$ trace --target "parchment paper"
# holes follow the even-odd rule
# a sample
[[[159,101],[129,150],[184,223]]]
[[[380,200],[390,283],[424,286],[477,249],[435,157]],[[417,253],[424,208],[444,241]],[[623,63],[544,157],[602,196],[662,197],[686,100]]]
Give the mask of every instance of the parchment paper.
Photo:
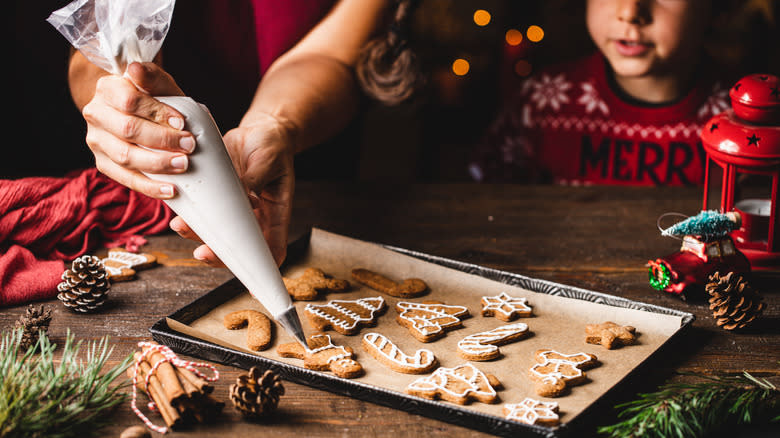
[[[352,287],[348,292],[321,295],[319,301],[295,302],[308,335],[314,332],[302,309],[308,303],[322,304],[334,299],[354,299],[362,297],[383,296],[388,309],[379,317],[377,327],[365,327],[356,336],[345,336],[333,331],[328,331],[336,345],[346,345],[352,348],[365,371],[363,376],[354,380],[403,393],[406,386],[421,376],[397,373],[384,366],[361,348],[362,335],[373,331],[385,335],[407,354],[412,355],[417,349],[424,348],[433,351],[442,366],[453,367],[466,362],[457,354],[457,342],[465,336],[492,329],[507,323],[493,317],[481,317],[481,296],[496,296],[503,291],[512,296],[526,297],[533,310],[534,316],[513,321],[526,323],[532,333],[531,337],[499,347],[503,356],[492,361],[471,363],[484,372],[495,375],[503,384],[498,391],[500,402],[493,404],[473,402],[465,408],[502,417],[503,403],[518,403],[526,397],[559,403],[562,424],[572,420],[648,357],[681,327],[681,317],[616,307],[533,292],[409,257],[373,244],[315,229],[312,233],[308,252],[300,261],[283,272],[283,276],[296,277],[307,267],[318,267],[334,277],[349,280]],[[276,354],[276,345],[293,341],[277,324],[273,346],[265,351],[252,352],[245,347],[246,329],[232,331],[224,328],[222,321],[225,315],[235,310],[252,309],[268,312],[246,292],[214,309],[188,325],[169,319],[169,325],[173,330],[223,346],[302,367],[302,360],[283,358]],[[590,381],[573,387],[567,395],[552,399],[539,397],[534,390],[534,383],[528,376],[528,370],[535,363],[534,352],[539,349],[553,349],[565,354],[584,352],[595,354],[601,363],[598,367],[585,371]],[[468,307],[471,316],[463,321],[463,327],[449,332],[442,339],[429,343],[418,342],[407,329],[396,322],[395,304],[401,300],[410,301],[436,300]],[[373,270],[398,281],[404,278],[419,277],[428,283],[430,291],[422,297],[411,299],[398,299],[360,285],[351,280],[351,269],[360,267]],[[585,325],[607,321],[636,327],[639,335],[637,344],[607,351],[603,346],[585,343]]]

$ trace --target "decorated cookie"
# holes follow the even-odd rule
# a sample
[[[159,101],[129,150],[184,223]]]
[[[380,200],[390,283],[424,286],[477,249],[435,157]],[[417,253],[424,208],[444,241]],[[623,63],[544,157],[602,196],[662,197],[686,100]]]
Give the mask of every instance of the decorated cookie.
[[[284,277],[283,280],[289,294],[296,300],[315,300],[318,296],[319,292],[342,292],[347,290],[350,286],[348,281],[333,278],[324,273],[321,269],[311,267],[306,269],[298,278],[290,278]]]
[[[621,326],[613,322],[608,321],[601,324],[586,325],[586,342],[593,344],[600,344],[608,349],[612,349],[619,346],[626,345],[630,345],[636,343],[636,329],[631,326]]]
[[[438,362],[432,351],[425,349],[418,349],[412,357],[401,351],[397,346],[384,335],[377,333],[368,333],[363,336],[362,345],[364,349],[382,364],[399,373],[414,374],[423,374],[428,372],[438,366]]]
[[[482,308],[481,312],[483,316],[492,316],[504,321],[511,321],[520,317],[527,317],[532,315],[532,309],[527,303],[527,299],[510,296],[503,292],[496,296],[485,296],[481,298]]]
[[[157,259],[154,255],[143,253],[133,253],[120,248],[113,248],[108,250],[108,255],[101,260],[106,269],[109,279],[114,282],[130,280],[135,274],[137,270],[149,267],[155,264]]]
[[[270,346],[272,339],[273,324],[267,316],[261,312],[253,310],[240,310],[227,314],[222,321],[226,329],[232,330],[239,329],[245,326],[247,327],[247,346],[250,350],[257,351],[264,350]]]
[[[371,298],[362,298],[355,300],[333,300],[326,304],[322,305],[307,304],[304,310],[312,325],[318,330],[326,330],[330,328],[344,335],[353,335],[358,333],[362,326],[371,326],[376,324],[376,320],[381,312],[385,309],[385,303],[383,297],[373,297]]]
[[[527,424],[550,426],[559,424],[558,403],[552,402],[544,402],[529,398],[525,398],[522,402],[514,404],[505,404],[503,410],[504,415],[507,419],[516,421]]]
[[[415,278],[406,279],[398,283],[378,273],[366,269],[358,268],[352,270],[352,278],[356,281],[375,290],[388,294],[395,297],[404,298],[416,297],[425,293],[428,288],[427,284],[423,280]]]
[[[458,328],[462,326],[461,318],[466,318],[469,314],[467,307],[452,305],[448,305],[438,302],[427,302],[423,303],[407,302],[399,302],[396,306],[396,310],[399,314],[396,320],[402,325],[408,328],[413,336],[421,342],[431,342],[445,335],[445,330],[450,330]]]
[[[546,397],[556,397],[562,395],[566,387],[582,383],[587,379],[583,370],[598,365],[596,356],[588,353],[580,353],[568,355],[551,350],[538,350],[535,354],[535,358],[538,363],[530,368],[530,377],[536,381],[536,391],[538,395]]]
[[[498,399],[495,388],[501,384],[494,376],[485,374],[468,362],[453,368],[440,367],[431,375],[417,379],[404,390],[410,394],[434,400],[438,398],[458,404],[464,404],[471,400],[475,400],[485,403],[495,403]]]
[[[296,342],[282,344],[277,347],[277,352],[281,357],[303,359],[305,368],[321,371],[325,371],[330,370],[336,375],[343,378],[353,378],[358,376],[363,372],[363,368],[353,357],[353,350],[349,347],[334,345],[330,336],[326,334],[317,334],[309,338],[309,348],[304,348],[300,343]]]
[[[502,326],[489,331],[469,335],[458,342],[458,353],[465,359],[475,361],[484,361],[494,359],[500,355],[500,351],[498,346],[518,340],[524,337],[529,333],[527,324],[521,323],[515,323]]]

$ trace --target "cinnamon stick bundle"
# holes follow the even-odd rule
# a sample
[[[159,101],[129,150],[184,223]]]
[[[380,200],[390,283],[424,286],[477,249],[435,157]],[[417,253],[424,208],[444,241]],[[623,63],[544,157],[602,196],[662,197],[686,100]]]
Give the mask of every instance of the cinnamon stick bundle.
[[[174,365],[164,360],[164,356],[156,351],[147,355],[143,360],[138,361],[142,356],[141,351],[134,353],[138,369],[137,388],[146,392],[146,379],[152,371],[154,364],[160,363],[149,379],[149,394],[156,405],[167,426],[171,428],[177,428],[196,423],[203,423],[213,420],[222,410],[225,404],[210,395],[213,391],[213,387],[209,382],[186,369]],[[127,372],[132,379],[134,370],[130,368]]]

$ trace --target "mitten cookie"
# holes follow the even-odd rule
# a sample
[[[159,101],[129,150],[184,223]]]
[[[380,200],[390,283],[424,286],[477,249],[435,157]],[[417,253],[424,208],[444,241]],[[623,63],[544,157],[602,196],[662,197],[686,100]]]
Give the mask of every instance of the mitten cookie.
[[[582,369],[592,368],[598,364],[596,356],[588,353],[580,353],[568,355],[551,350],[538,350],[535,354],[535,358],[538,363],[531,367],[529,374],[532,379],[537,382],[535,388],[538,395],[546,397],[557,397],[563,394],[567,386],[579,384],[586,381],[586,376]]]
[[[464,404],[473,399],[485,403],[495,403],[498,399],[495,388],[501,384],[493,375],[486,375],[468,362],[453,368],[440,367],[432,375],[418,379],[408,385],[405,391],[410,394],[434,400],[438,398],[459,404]]]
[[[352,278],[356,281],[375,290],[388,294],[395,297],[404,298],[416,297],[423,294],[428,288],[427,284],[421,279],[413,278],[403,280],[402,283],[398,283],[378,273],[366,269],[358,268],[352,270]]]
[[[240,310],[227,314],[222,321],[226,329],[233,330],[247,326],[247,346],[250,350],[259,351],[266,349],[271,345],[273,325],[269,318],[261,312],[253,310]]]
[[[337,346],[333,344],[330,336],[326,334],[317,334],[309,337],[309,348],[304,348],[300,343],[296,342],[282,344],[277,347],[277,352],[281,357],[303,359],[304,363],[304,367],[314,370],[325,371],[329,370],[338,376],[344,378],[353,378],[359,376],[363,370],[362,366],[353,358],[353,350],[349,347],[341,346]]]
[[[335,279],[324,273],[321,269],[311,267],[306,269],[298,278],[291,278],[283,277],[284,284],[287,289],[289,294],[296,300],[315,300],[318,296],[319,292],[341,292],[345,291],[350,287],[349,282],[345,280]]]
[[[156,256],[145,253],[133,253],[120,248],[109,249],[107,257],[102,259],[103,264],[110,280],[114,282],[130,280],[135,274],[137,270],[149,267],[155,264],[157,260]]]
[[[586,325],[586,342],[593,344],[600,344],[609,350],[619,346],[626,345],[630,345],[636,343],[636,329],[631,326],[622,326],[610,321],[599,324]]]
[[[458,328],[462,326],[461,318],[466,318],[469,314],[468,309],[462,306],[446,305],[440,302],[431,301],[423,303],[407,302],[399,302],[396,306],[396,310],[399,314],[396,320],[402,325],[408,328],[413,336],[421,342],[431,342],[445,335],[445,330],[450,330]]]
[[[362,345],[365,350],[381,363],[397,372],[409,374],[421,374],[426,373],[438,366],[438,362],[432,351],[425,349],[418,349],[412,357],[401,351],[395,344],[386,337],[378,333],[367,333],[363,338]]]
[[[385,303],[383,297],[374,297],[351,300],[334,300],[324,305],[307,304],[304,311],[312,325],[319,331],[326,330],[330,328],[344,335],[353,335],[358,333],[363,325],[375,325],[379,315],[385,308]]]
[[[460,356],[467,360],[478,361],[485,361],[493,359],[500,355],[500,351],[498,345],[502,345],[519,340],[529,334],[528,327],[525,323],[515,323],[502,326],[489,331],[477,333],[466,337],[458,342],[458,352]]]
[[[483,316],[493,316],[503,321],[511,321],[520,317],[527,317],[532,315],[532,308],[528,305],[525,298],[512,297],[503,292],[496,296],[483,296],[481,300],[482,308],[481,312]]]

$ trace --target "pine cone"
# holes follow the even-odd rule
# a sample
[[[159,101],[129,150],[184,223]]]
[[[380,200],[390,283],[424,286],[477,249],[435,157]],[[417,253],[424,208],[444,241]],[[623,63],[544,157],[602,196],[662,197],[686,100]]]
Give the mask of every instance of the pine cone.
[[[236,383],[230,386],[229,393],[230,398],[236,408],[245,416],[249,418],[256,418],[267,414],[276,409],[280,396],[284,394],[284,388],[281,380],[279,376],[271,370],[267,370],[260,376],[261,371],[255,367],[252,367],[247,374],[238,376]]]
[[[58,284],[58,297],[65,306],[75,311],[84,313],[92,311],[103,305],[107,298],[107,293],[110,288],[110,284],[104,265],[98,257],[86,255],[73,260],[71,268],[62,273],[62,282]]]
[[[723,277],[717,272],[709,277],[710,282],[704,287],[711,297],[709,301],[711,310],[718,326],[728,330],[740,329],[746,327],[760,315],[765,306],[760,295],[740,276],[730,272]]]
[[[22,336],[19,347],[22,352],[27,351],[29,347],[36,344],[38,340],[40,329],[47,333],[52,316],[52,309],[46,308],[42,305],[37,309],[33,305],[29,305],[25,313],[15,323],[15,328],[22,328]]]

